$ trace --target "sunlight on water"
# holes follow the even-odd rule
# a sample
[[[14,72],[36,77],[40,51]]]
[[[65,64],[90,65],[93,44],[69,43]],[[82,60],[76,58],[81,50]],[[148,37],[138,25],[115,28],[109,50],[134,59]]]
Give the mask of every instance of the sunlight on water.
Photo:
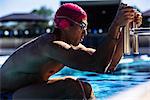
[[[132,63],[134,61],[133,58],[125,58],[127,59],[123,59],[118,63]]]
[[[141,57],[140,58],[145,61],[150,61],[150,57],[147,56],[149,55],[141,55]]]

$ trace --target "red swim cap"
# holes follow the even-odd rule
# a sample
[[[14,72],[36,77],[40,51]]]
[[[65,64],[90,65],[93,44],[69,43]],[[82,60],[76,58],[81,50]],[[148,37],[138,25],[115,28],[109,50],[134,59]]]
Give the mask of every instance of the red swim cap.
[[[87,14],[86,13],[82,8],[75,4],[71,3],[66,3],[61,6],[60,7],[57,11],[55,15],[54,21],[55,25],[55,27],[58,27],[59,29],[59,24],[61,20],[65,19],[66,16],[67,20],[68,20],[68,18],[76,22],[80,23],[83,19],[87,20]],[[63,17],[64,17],[63,19],[62,17]]]

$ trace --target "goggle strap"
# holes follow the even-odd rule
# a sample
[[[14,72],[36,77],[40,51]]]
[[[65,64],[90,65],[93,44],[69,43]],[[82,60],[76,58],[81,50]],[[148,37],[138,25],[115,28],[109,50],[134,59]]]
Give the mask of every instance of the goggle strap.
[[[79,25],[81,24],[68,17],[64,16],[56,16],[56,18],[64,18],[69,20],[73,22],[78,25]]]

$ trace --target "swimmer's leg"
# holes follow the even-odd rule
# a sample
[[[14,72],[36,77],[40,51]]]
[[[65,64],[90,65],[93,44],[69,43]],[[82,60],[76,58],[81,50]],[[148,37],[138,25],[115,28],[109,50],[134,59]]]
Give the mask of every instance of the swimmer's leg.
[[[41,99],[83,99],[84,97],[89,98],[91,98],[91,95],[93,95],[92,89],[90,84],[86,82],[81,82],[81,80],[79,84],[79,80],[77,80],[73,78],[69,77],[65,77],[65,78],[50,80],[49,82],[42,84],[34,84],[20,89],[16,91],[13,95],[13,99],[35,99],[37,98],[38,100]],[[84,90],[81,89],[83,88]],[[82,87],[81,85],[82,83]]]

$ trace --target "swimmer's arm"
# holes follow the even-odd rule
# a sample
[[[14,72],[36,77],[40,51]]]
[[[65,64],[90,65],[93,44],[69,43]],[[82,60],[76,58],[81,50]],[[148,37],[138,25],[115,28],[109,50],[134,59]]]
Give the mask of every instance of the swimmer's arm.
[[[106,72],[106,70],[110,70],[114,71],[122,56],[123,52],[123,35],[122,33],[119,37],[119,41],[118,39],[117,44],[115,41],[116,47],[116,48],[111,49],[114,50],[114,53],[110,53],[111,56],[112,54],[112,58],[110,55],[110,59],[107,54],[105,54],[106,56],[106,58],[101,58],[106,61],[102,61],[106,63],[104,64],[108,64],[108,66],[106,65],[102,66],[101,65],[103,64],[100,59],[98,59],[98,57],[95,57],[99,60],[98,61],[94,63],[96,63],[96,65],[100,65],[97,67],[102,67],[100,68],[104,70],[104,67]],[[80,48],[86,51],[91,55],[93,55],[94,54],[96,50],[92,48],[87,48],[83,45],[79,46],[83,48]],[[109,51],[108,47],[108,45],[105,45],[107,46],[105,50],[105,48],[106,47],[101,46],[103,47],[99,47],[101,50],[104,49],[103,51],[100,52],[102,53],[108,53],[109,54],[108,52],[110,51],[107,52],[107,48]],[[102,54],[100,56],[99,58],[102,57],[103,57],[105,56],[101,56]],[[104,45],[106,42],[105,40]],[[108,38],[107,36],[106,38]],[[97,56],[99,55],[95,55]],[[109,63],[110,61],[110,65]],[[98,64],[99,63],[101,64]],[[107,66],[107,69],[106,67]]]
[[[108,66],[109,67],[104,70],[107,72],[109,71],[112,72],[116,69],[117,65],[122,57],[123,55],[123,34],[121,34],[121,37],[115,51],[113,56],[112,59],[111,64]]]
[[[51,57],[49,58],[52,59],[56,60],[65,65],[71,68],[83,71],[88,71],[97,72],[102,69],[95,66],[94,63],[95,65],[93,57],[89,52],[95,51],[94,49],[90,49],[88,52],[87,48],[76,48],[76,49],[68,44],[62,41],[53,41],[55,42],[48,44],[50,45],[43,46],[46,47],[42,49],[45,49],[45,56]]]
[[[101,67],[100,69],[104,70],[102,72],[104,73],[107,67],[110,66],[111,63],[116,50],[117,48],[118,50],[117,46],[119,42],[120,34],[120,26],[118,25],[114,22],[114,24],[113,22],[109,30],[108,34],[105,38],[105,39],[98,47],[96,51],[93,55],[96,56],[93,58],[97,58],[95,60],[96,65],[99,65],[96,67]]]
[[[106,71],[111,70],[111,72],[115,70],[117,65],[119,62],[122,56],[123,52],[123,38],[121,37],[118,42],[119,42],[117,46],[116,44],[116,48],[114,52],[114,55],[112,54],[113,55],[110,62],[109,67],[108,65],[106,69],[104,66],[105,70]],[[91,55],[93,55],[96,50],[96,49],[91,48],[87,48],[84,46],[83,45],[83,49],[89,53]],[[122,33],[121,35],[123,35]],[[102,66],[101,68],[103,68]],[[85,48],[87,49],[84,49]],[[100,66],[99,65],[99,67],[100,67]]]
[[[108,41],[107,38],[104,44],[108,45],[103,48],[104,49],[100,48],[97,52],[101,55],[95,55],[95,49],[89,48],[79,48],[75,49],[66,43],[65,43],[61,41],[54,41],[54,42],[49,44],[46,46],[44,46],[46,51],[45,52],[46,56],[48,56],[52,59],[54,59],[67,66],[71,68],[83,71],[88,71],[100,73],[104,73],[105,67],[109,64],[105,61],[109,61],[107,59],[111,58],[107,56],[111,56],[115,45],[113,42],[110,42],[111,38],[108,38]],[[106,53],[105,51],[110,51]],[[104,50],[107,49],[109,50]]]
[[[92,55],[88,53],[90,52],[85,50],[79,49],[75,49],[68,44],[62,41],[55,41],[52,43],[46,44],[43,49],[45,50],[44,52],[46,56],[50,57],[52,59],[56,60],[65,65],[71,68],[72,68],[83,71],[90,71],[100,73],[104,73],[106,67],[109,65],[110,61],[111,60],[115,50],[116,46],[118,42],[119,41],[114,40],[110,35],[108,35],[104,41],[100,45],[96,51],[92,54]],[[114,35],[112,34],[117,34],[117,31],[118,33],[120,27],[115,25],[112,25],[108,34],[109,34]]]
[[[114,51],[118,42],[108,35],[104,41],[103,42],[93,54],[89,54],[90,50],[89,51],[80,49],[75,49],[68,44],[62,41],[55,41],[52,43],[47,44],[44,46],[43,47],[45,55],[52,59],[56,60],[65,65],[71,68],[72,68],[83,71],[88,71],[100,73],[104,73],[106,67],[107,67],[111,60],[114,53]],[[117,33],[119,29],[117,30],[118,26],[117,28],[114,24],[114,27],[111,28],[111,30],[109,34],[112,33],[116,34],[116,31]]]

